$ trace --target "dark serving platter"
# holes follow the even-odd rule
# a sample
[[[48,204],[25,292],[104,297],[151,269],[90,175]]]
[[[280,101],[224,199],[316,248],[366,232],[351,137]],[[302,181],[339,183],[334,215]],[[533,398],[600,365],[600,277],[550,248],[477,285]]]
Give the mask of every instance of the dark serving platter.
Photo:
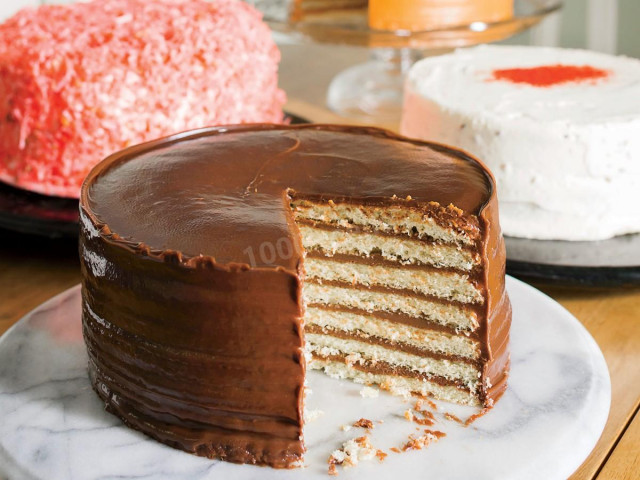
[[[16,188],[0,182],[0,226],[6,229],[24,233],[40,235],[52,238],[70,237],[77,238],[79,216],[77,199],[70,199],[43,195]]]
[[[507,273],[522,279],[571,285],[608,287],[627,286],[640,286],[640,234],[630,234],[599,241],[578,241],[533,240],[509,237],[505,237],[507,252]]]

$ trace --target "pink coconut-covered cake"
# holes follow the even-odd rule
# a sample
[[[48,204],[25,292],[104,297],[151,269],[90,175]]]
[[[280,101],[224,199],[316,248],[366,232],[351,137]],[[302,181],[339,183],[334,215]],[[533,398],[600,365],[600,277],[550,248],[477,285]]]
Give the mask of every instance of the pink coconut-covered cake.
[[[22,188],[49,195],[77,197],[84,177],[102,158],[127,146],[189,129],[219,124],[281,122],[285,94],[277,87],[277,68],[280,56],[269,29],[254,8],[238,0],[97,0],[69,5],[51,5],[22,10],[0,26],[0,180]]]

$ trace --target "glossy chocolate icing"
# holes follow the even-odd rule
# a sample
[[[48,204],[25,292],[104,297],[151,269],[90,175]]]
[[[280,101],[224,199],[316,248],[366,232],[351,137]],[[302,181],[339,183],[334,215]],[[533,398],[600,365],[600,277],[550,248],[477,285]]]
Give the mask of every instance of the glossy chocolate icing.
[[[480,234],[477,243],[484,267],[479,275],[488,295],[480,318],[484,365],[483,384],[490,386],[481,398],[488,405],[504,391],[508,361],[509,303],[504,290],[504,246],[499,227],[493,178],[482,164],[461,152],[438,145],[407,139],[383,130],[366,127],[251,125],[204,129],[133,147],[111,156],[96,167],[85,180],[81,197],[82,224],[80,246],[83,275],[83,328],[90,359],[89,368],[94,387],[110,410],[130,425],[167,444],[197,454],[237,462],[292,467],[303,457],[302,412],[305,369],[302,301],[303,252],[289,205],[291,195],[299,194],[318,199],[375,204],[398,202],[420,209],[428,202],[457,206],[465,215],[442,209],[442,222],[462,230],[476,228],[468,215],[478,216]]]

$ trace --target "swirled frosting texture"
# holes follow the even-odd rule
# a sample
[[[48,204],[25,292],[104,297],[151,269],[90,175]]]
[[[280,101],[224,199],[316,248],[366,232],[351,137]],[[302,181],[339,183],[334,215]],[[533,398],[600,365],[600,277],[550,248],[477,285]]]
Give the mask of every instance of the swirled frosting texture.
[[[110,157],[93,170],[84,184],[81,199],[81,252],[83,275],[83,323],[94,387],[111,410],[128,424],[168,444],[197,454],[239,462],[285,467],[297,465],[304,451],[302,436],[302,410],[305,369],[301,290],[303,253],[287,197],[291,190],[330,199],[382,205],[410,195],[414,203],[438,201],[441,205],[454,204],[470,215],[477,215],[482,233],[477,248],[483,258],[482,283],[487,295],[480,321],[483,340],[483,397],[489,404],[504,390],[508,360],[509,303],[504,290],[504,246],[500,232],[492,177],[480,163],[458,151],[400,137],[383,130],[359,127],[254,125],[201,130],[138,146]],[[273,259],[259,254],[266,244],[275,247]],[[292,249],[276,248],[285,239]]]
[[[588,51],[535,47],[483,46],[423,60],[414,66],[408,77],[401,131],[405,135],[454,145],[482,158],[495,176],[500,200],[501,223],[506,235],[542,239],[597,240],[640,230],[640,164],[637,160],[640,146],[640,61]],[[578,67],[607,73],[596,78],[580,79],[541,86],[496,79],[494,71],[554,66]]]

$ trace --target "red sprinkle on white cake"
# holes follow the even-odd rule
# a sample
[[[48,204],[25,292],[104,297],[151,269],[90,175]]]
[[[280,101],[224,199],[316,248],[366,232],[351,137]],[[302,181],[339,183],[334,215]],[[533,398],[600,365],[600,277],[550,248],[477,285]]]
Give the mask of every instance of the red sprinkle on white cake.
[[[92,166],[108,155],[127,146],[189,129],[218,124],[265,122],[281,122],[285,95],[277,86],[277,66],[280,56],[269,30],[255,9],[237,0],[98,0],[87,3],[42,6],[37,9],[24,9],[0,26],[0,180],[27,189],[50,195],[77,197],[81,183]]]

